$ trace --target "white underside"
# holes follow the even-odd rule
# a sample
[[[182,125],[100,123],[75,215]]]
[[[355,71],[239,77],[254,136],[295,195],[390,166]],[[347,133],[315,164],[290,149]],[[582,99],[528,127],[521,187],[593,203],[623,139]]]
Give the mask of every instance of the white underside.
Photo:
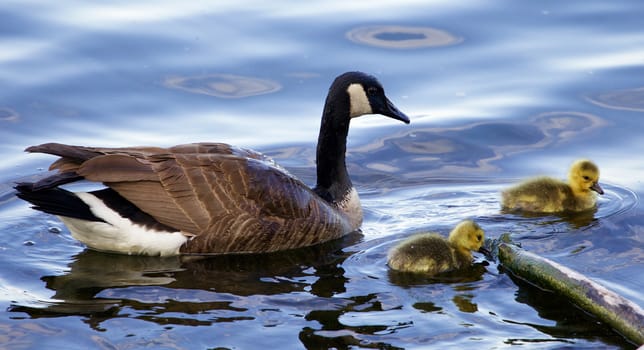
[[[116,212],[108,207],[99,199],[90,193],[82,192],[77,192],[76,195],[89,206],[92,213],[106,222],[89,221],[61,216],[60,218],[69,229],[73,237],[93,249],[128,254],[160,256],[179,255],[181,246],[189,239],[179,231],[174,232],[151,230],[122,217]]]

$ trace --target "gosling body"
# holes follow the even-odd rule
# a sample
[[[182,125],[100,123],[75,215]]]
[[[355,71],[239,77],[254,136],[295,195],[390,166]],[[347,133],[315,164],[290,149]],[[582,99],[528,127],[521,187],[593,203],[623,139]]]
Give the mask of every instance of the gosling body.
[[[582,159],[573,163],[570,169],[568,177],[568,183],[549,177],[538,177],[523,182],[502,192],[502,209],[510,211],[518,211],[548,213],[565,212],[577,212],[591,209],[596,206],[596,193],[603,194],[603,190],[599,184],[599,169],[594,163],[588,160]]]
[[[471,251],[479,251],[484,241],[484,232],[478,224],[469,219],[458,224],[450,233],[448,239],[436,233],[424,233],[413,235],[390,250],[388,257],[388,266],[393,270],[405,272],[422,273],[431,276],[446,272],[471,267],[473,258]]]

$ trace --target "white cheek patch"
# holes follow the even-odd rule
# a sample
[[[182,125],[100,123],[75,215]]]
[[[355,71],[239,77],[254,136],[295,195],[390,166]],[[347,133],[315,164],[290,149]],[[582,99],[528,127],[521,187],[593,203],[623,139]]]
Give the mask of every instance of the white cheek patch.
[[[373,112],[368,98],[364,89],[362,85],[354,83],[350,85],[347,89],[350,99],[350,117],[352,118],[361,116],[367,114],[373,114]]]

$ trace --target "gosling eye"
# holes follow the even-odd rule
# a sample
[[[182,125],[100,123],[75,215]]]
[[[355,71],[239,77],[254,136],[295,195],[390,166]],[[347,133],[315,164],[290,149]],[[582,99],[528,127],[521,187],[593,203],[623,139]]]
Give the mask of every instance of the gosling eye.
[[[583,176],[583,179],[587,181],[590,180],[589,176]]]
[[[477,241],[479,241],[480,242],[482,238],[481,235],[477,235],[476,237]]]

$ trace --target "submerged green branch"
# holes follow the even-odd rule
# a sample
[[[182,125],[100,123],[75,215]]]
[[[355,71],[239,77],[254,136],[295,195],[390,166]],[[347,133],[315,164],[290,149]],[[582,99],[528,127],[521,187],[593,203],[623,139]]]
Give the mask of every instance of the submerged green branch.
[[[515,276],[541,288],[560,294],[576,305],[610,326],[627,339],[639,346],[644,344],[644,311],[638,305],[611,291],[602,285],[591,280],[582,274],[550,260],[524,250],[512,244],[505,242],[492,242],[488,244],[497,245],[499,262]]]

